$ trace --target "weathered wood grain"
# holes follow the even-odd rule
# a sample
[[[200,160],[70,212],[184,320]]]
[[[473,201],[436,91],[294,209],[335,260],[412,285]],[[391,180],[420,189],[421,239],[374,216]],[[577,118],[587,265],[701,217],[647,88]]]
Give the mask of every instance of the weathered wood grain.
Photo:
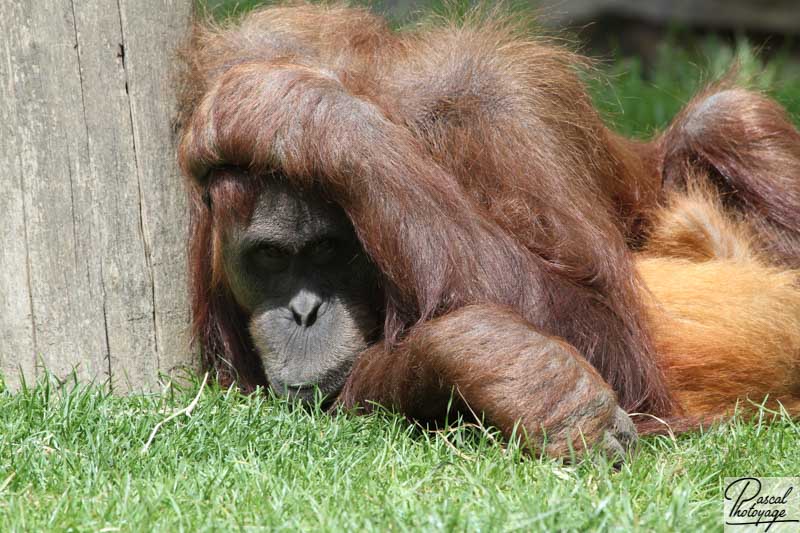
[[[55,1],[5,0],[0,5],[0,38],[2,42],[0,105],[0,165],[3,169],[0,232],[4,241],[0,257],[0,366],[11,386],[18,384],[20,367],[26,379],[34,378],[38,368],[45,367],[62,378],[74,369],[81,380],[110,380],[115,390],[153,389],[160,374],[190,360],[186,343],[187,318],[184,241],[186,210],[175,162],[170,122],[174,102],[170,84],[175,47],[184,34],[191,10],[190,0],[59,0]]]

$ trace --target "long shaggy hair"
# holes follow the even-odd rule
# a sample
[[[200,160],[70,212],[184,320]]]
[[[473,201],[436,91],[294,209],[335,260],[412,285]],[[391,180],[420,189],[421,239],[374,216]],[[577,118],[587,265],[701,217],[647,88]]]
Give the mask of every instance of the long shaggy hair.
[[[642,240],[654,209],[666,200],[666,189],[681,189],[690,170],[700,168],[731,191],[732,212],[739,210],[766,244],[764,249],[788,265],[797,260],[800,224],[800,137],[776,104],[750,92],[733,90],[700,95],[663,136],[647,144],[621,138],[604,126],[576,72],[584,60],[550,41],[530,35],[524,25],[495,10],[483,10],[459,22],[443,20],[407,31],[390,31],[384,20],[363,9],[338,5],[298,5],[261,9],[232,24],[196,24],[184,53],[186,68],[182,90],[180,163],[191,184],[192,208],[191,256],[194,330],[208,366],[219,369],[223,380],[237,379],[246,388],[263,383],[263,373],[244,326],[244,317],[226,287],[219,259],[219,240],[231,223],[247,221],[263,175],[278,175],[300,188],[316,186],[346,211],[365,250],[380,270],[385,291],[385,342],[391,347],[412,327],[473,303],[494,304],[511,310],[538,329],[573,344],[613,387],[623,408],[663,415],[676,410],[654,347],[653,328],[629,243]],[[241,169],[250,177],[234,180],[225,171],[226,166]]]

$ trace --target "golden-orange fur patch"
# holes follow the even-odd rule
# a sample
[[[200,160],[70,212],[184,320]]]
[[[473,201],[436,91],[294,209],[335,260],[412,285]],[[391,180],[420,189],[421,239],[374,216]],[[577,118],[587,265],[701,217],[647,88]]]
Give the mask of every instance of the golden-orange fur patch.
[[[718,199],[705,188],[694,186],[687,191],[671,198],[667,207],[656,213],[652,235],[645,252],[638,256],[637,268],[648,290],[645,299],[657,355],[668,385],[684,416],[704,416],[729,413],[740,399],[740,406],[749,407],[769,397],[769,406],[779,401],[791,412],[800,413],[800,271],[772,265],[769,258],[754,251],[748,226],[723,209]]]

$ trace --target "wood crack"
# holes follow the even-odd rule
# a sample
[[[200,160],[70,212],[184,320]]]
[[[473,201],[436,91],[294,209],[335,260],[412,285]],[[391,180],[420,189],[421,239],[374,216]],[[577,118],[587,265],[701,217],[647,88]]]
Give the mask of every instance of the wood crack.
[[[90,139],[89,127],[86,108],[84,82],[82,74],[82,69],[80,45],[78,36],[77,21],[74,0],[70,0],[75,44],[76,56],[77,60],[79,81],[80,86],[83,121],[86,139],[86,148],[87,160],[91,162]]]
[[[153,335],[154,346],[157,368],[161,369],[160,354],[160,343],[157,316],[155,280],[155,273],[153,269],[151,247],[145,229],[144,201],[142,191],[141,177],[136,140],[136,134],[132,99],[130,93],[130,83],[126,58],[127,49],[126,44],[121,2],[117,0],[117,6],[119,19],[120,43],[118,56],[120,60],[124,75],[126,96],[128,106],[130,130],[133,147],[133,154],[136,177],[138,199],[139,231],[143,248],[150,290],[150,299],[152,311]]]
[[[106,305],[107,297],[103,266],[101,261],[100,268],[100,279],[102,294],[102,309],[104,333],[106,348],[106,365],[107,363],[106,371],[108,378],[109,389],[113,391],[112,369],[111,356],[111,349],[109,335],[108,323],[107,304]]]
[[[70,205],[72,226],[73,246],[73,251],[74,261],[76,272],[79,268],[78,247],[78,238],[76,226],[75,207],[73,179],[73,175],[71,165],[67,164],[68,177],[70,188]]]

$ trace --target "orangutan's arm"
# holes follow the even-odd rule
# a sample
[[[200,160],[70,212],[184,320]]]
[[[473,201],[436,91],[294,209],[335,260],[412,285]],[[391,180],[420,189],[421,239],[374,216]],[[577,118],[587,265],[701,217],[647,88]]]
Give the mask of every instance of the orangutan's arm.
[[[617,452],[635,441],[635,429],[625,413],[618,408],[615,394],[602,378],[572,346],[560,340],[541,334],[511,311],[496,306],[472,305],[417,326],[400,345],[389,351],[380,343],[361,355],[339,399],[345,407],[359,405],[369,409],[369,401],[398,409],[408,416],[425,419],[441,417],[446,413],[452,391],[470,409],[509,436],[519,423],[518,432],[534,449],[558,456],[568,455],[571,447],[579,451],[586,445],[601,443]]]

